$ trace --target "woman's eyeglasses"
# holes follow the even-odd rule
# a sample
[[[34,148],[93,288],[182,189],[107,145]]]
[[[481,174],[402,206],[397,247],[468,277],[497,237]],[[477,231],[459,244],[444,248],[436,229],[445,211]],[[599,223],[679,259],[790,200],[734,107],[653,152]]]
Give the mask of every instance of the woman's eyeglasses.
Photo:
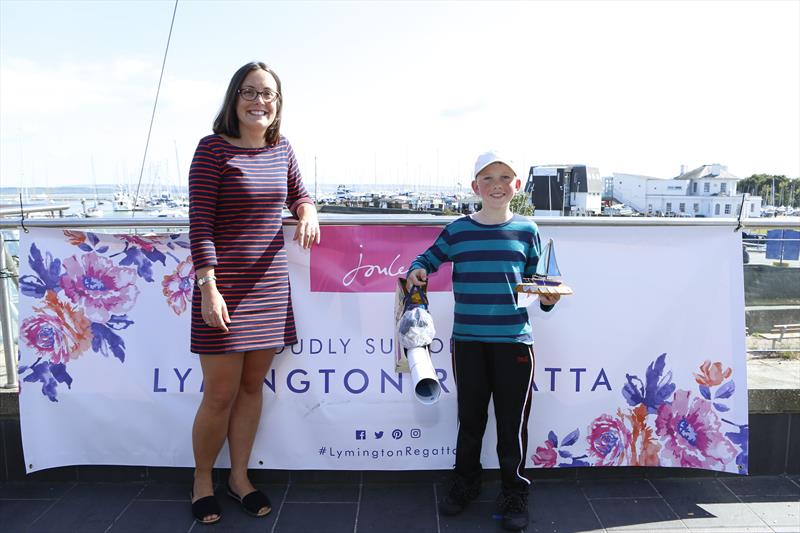
[[[258,91],[252,88],[245,88],[237,90],[237,92],[241,98],[248,101],[255,101],[260,95],[265,103],[270,103],[274,101],[279,97],[278,93],[268,88],[262,91]]]

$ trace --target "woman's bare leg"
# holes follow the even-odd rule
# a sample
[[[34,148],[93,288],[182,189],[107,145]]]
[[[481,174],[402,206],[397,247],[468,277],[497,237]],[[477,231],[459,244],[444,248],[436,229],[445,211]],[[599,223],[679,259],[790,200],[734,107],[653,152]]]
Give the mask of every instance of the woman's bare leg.
[[[244,353],[231,353],[220,355],[199,355],[203,374],[203,397],[195,418],[192,433],[192,437],[195,466],[193,490],[193,501],[213,494],[212,470],[227,435],[231,412],[240,387],[244,357]],[[213,515],[204,518],[213,519]]]
[[[249,461],[256,433],[258,428],[262,407],[264,380],[272,362],[276,349],[251,351],[245,353],[238,394],[232,408],[227,434],[231,460],[231,472],[229,480],[231,488],[237,495],[244,496],[255,490],[247,475]]]

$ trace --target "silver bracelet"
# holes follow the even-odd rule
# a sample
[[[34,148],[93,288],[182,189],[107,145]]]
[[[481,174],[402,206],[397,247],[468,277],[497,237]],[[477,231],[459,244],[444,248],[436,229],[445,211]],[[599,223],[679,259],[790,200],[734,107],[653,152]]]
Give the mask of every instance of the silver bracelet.
[[[197,287],[201,287],[206,284],[217,279],[216,276],[210,275],[206,275],[208,276],[204,276],[197,279],[196,282]]]

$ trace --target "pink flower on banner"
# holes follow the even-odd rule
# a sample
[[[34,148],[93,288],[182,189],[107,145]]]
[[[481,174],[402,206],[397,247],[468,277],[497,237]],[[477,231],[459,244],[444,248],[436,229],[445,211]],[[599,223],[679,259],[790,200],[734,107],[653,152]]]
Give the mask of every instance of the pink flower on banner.
[[[157,245],[163,244],[161,237],[148,237],[137,235],[117,235],[120,239],[138,247],[143,251],[150,252],[154,250]]]
[[[26,345],[34,350],[36,356],[57,364],[77,358],[91,346],[91,323],[81,311],[67,302],[60,301],[54,291],[47,291],[45,298],[46,306],[33,308],[36,314],[25,319],[20,326],[21,337]]]
[[[690,391],[679,390],[674,393],[672,404],[666,403],[660,406],[655,423],[657,434],[664,445],[661,460],[662,466],[674,466],[713,469],[726,465],[736,457],[737,451],[731,443],[720,431],[720,421],[710,401],[697,397],[690,401]]]
[[[179,264],[173,274],[164,276],[162,283],[162,293],[167,297],[167,301],[172,310],[178,315],[182,314],[186,310],[187,304],[192,298],[194,270],[191,258],[187,258]]]
[[[136,268],[116,267],[111,260],[92,252],[77,257],[73,256],[62,261],[66,272],[61,278],[61,284],[66,294],[73,302],[83,306],[87,317],[94,322],[101,323],[107,322],[112,314],[124,314],[132,308],[140,291],[135,284],[137,279]]]
[[[708,387],[719,385],[732,374],[732,368],[727,368],[724,372],[722,369],[722,363],[720,362],[711,363],[711,361],[707,360],[700,367],[701,374],[694,374],[695,380],[698,384],[707,386]]]
[[[630,447],[631,435],[623,420],[619,418],[613,418],[606,413],[596,418],[589,426],[587,439],[589,444],[589,455],[597,459],[595,466],[618,466],[627,463],[627,453]]]
[[[557,453],[552,442],[549,440],[545,440],[545,447],[537,447],[533,459],[534,464],[538,466],[542,466],[546,468],[551,468],[556,465],[557,457]]]

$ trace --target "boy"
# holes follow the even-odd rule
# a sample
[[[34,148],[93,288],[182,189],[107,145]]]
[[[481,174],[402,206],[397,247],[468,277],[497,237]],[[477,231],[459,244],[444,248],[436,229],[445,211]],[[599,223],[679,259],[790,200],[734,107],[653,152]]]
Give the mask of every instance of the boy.
[[[526,309],[516,307],[514,289],[523,277],[530,277],[535,271],[540,252],[540,241],[537,226],[526,218],[511,212],[509,204],[522,185],[509,160],[494,152],[479,155],[475,165],[472,189],[482,199],[482,208],[475,214],[457,219],[444,228],[434,244],[409,266],[408,285],[425,285],[428,276],[447,260],[453,263],[454,322],[452,359],[457,388],[459,422],[455,467],[451,489],[438,505],[440,513],[447,516],[459,514],[479,495],[481,479],[481,446],[487,420],[489,400],[493,395],[497,425],[497,450],[501,474],[502,492],[498,501],[505,530],[523,530],[528,524],[527,498],[530,481],[524,475],[527,447],[527,423],[530,410],[534,362],[531,330]],[[548,312],[559,299],[558,295],[540,295],[540,307]]]

